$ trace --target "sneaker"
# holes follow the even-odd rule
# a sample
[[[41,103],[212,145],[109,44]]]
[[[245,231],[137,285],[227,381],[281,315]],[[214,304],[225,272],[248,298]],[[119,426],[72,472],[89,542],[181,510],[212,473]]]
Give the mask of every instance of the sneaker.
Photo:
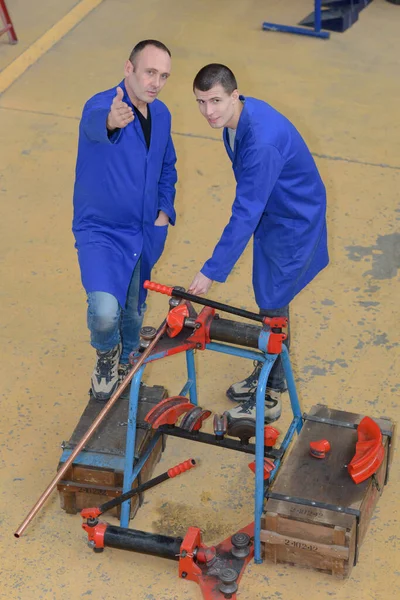
[[[118,369],[118,365],[122,347],[120,344],[111,350],[105,352],[97,351],[97,362],[91,378],[91,391],[95,399],[101,401],[107,401],[117,389],[119,382]]]
[[[272,423],[280,418],[282,410],[282,405],[281,398],[282,392],[280,392],[267,388],[266,393],[264,407],[264,423]],[[253,420],[255,421],[256,417],[256,396],[255,392],[251,398],[226,412],[229,426],[240,419]]]
[[[226,393],[227,397],[232,401],[237,403],[246,402],[250,400],[255,394],[257,388],[258,382],[259,377],[263,363],[256,360],[254,362],[255,370],[244,380],[234,384],[230,386]]]

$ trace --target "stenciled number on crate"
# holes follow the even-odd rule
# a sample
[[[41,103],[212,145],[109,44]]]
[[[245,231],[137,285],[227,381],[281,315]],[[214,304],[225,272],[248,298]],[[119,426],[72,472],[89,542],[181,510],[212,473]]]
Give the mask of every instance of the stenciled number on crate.
[[[284,545],[286,546],[290,546],[299,549],[306,550],[315,552],[318,551],[318,547],[314,545],[289,539],[285,539],[284,541]]]
[[[91,488],[81,487],[77,487],[76,490],[78,492],[89,494],[103,495],[107,495],[107,489]]]
[[[315,517],[322,518],[323,516],[323,512],[321,511],[304,508],[291,507],[290,509],[290,513],[295,514],[301,515],[309,517]]]

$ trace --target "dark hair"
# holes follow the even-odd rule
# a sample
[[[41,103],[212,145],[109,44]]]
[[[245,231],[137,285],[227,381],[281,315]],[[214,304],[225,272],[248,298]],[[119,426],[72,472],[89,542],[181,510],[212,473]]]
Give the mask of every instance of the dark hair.
[[[140,52],[146,47],[150,45],[164,51],[171,57],[171,53],[169,49],[162,42],[155,40],[151,39],[147,39],[139,42],[135,46],[131,52],[129,58],[130,61],[133,65],[135,59]]]
[[[227,93],[230,94],[237,88],[237,82],[233,73],[229,68],[221,64],[213,63],[203,67],[197,74],[193,83],[193,92],[196,88],[200,91],[207,91],[216,85],[220,84]]]

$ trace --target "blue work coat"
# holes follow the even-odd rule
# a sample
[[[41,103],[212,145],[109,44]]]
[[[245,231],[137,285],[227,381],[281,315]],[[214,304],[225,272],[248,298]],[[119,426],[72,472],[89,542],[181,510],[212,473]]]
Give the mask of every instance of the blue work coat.
[[[85,104],[79,130],[79,139],[74,192],[74,208],[73,229],[81,272],[82,282],[86,292],[103,291],[114,295],[123,308],[126,303],[127,292],[133,271],[140,257],[141,283],[150,277],[151,269],[162,254],[169,225],[155,227],[154,223],[160,210],[167,214],[171,224],[175,223],[174,197],[177,178],[175,166],[176,157],[171,135],[171,116],[166,106],[157,99],[150,106],[151,116],[151,139],[148,151],[141,125],[137,116],[128,126],[109,135],[106,126],[106,120],[117,88],[113,88],[93,97]],[[141,284],[138,308],[145,301],[146,292]],[[123,101],[132,106],[123,81],[120,85],[124,92]]]
[[[230,220],[214,250],[212,257],[206,262],[201,271],[207,278],[223,283],[254,234],[253,259],[253,286],[257,303],[260,309],[277,309],[286,306],[329,262],[327,246],[326,213],[326,192],[313,158],[301,136],[292,124],[280,113],[263,101],[248,97],[240,97],[244,104],[238,124],[233,153],[229,145],[228,130],[224,128],[223,137],[226,150],[231,160],[237,186]]]

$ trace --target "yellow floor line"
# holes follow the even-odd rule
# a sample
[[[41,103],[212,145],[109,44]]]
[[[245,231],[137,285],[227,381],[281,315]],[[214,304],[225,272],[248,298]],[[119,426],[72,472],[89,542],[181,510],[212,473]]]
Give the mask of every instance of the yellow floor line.
[[[36,62],[74,27],[89,13],[100,4],[104,0],[83,0],[28,48],[17,58],[0,73],[0,95],[11,85],[32,65]]]

